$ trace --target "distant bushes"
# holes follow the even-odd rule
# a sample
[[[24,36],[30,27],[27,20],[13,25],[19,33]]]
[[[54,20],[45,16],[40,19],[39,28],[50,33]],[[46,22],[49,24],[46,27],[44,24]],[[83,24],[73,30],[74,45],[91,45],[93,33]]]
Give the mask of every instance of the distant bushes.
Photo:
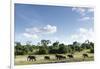
[[[74,44],[66,45],[62,43],[61,45],[58,41],[56,42],[55,42],[51,45],[47,45],[52,41],[48,40],[41,40],[41,43],[38,45],[30,45],[32,44],[21,45],[21,43],[20,42],[16,42],[14,48],[14,54],[17,55],[25,55],[40,54],[58,54],[73,53],[78,52],[88,49],[90,50],[90,53],[94,53],[94,43],[92,42],[85,43],[87,42],[81,43],[81,44],[75,41],[75,42],[72,43]]]
[[[40,47],[38,52],[36,53],[39,54],[48,54],[48,49],[47,49],[44,47]]]
[[[90,53],[94,53],[94,49],[90,49]]]

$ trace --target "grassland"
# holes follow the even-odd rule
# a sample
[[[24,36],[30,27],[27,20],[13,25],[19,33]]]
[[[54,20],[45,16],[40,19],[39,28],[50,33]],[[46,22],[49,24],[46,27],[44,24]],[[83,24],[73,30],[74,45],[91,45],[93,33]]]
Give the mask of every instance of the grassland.
[[[46,56],[48,55],[35,55],[36,57],[36,61],[27,61],[27,56],[29,55],[25,55],[21,56],[23,55],[17,56],[16,57],[14,61],[16,66],[17,65],[25,65],[36,64],[40,64],[53,63],[63,63],[72,62],[76,62],[89,61],[94,61],[94,54],[92,53],[88,53],[88,56],[90,57],[84,58],[82,56],[82,52],[77,52],[74,54],[74,58],[70,59],[70,58],[66,56],[69,54],[61,54],[67,57],[65,58],[67,59],[58,60],[56,59],[54,54],[49,54],[48,56],[50,56],[50,60],[46,60],[45,61],[44,56]]]

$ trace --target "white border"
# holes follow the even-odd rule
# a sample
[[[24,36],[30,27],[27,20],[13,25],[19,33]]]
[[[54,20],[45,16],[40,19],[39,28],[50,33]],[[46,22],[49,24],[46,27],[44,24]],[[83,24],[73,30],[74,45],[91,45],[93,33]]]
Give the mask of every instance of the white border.
[[[74,1],[76,0],[15,0],[12,2],[16,3],[20,3],[29,4],[35,4],[48,5],[52,5],[65,6],[71,6],[84,7],[95,7],[95,6],[94,2],[87,0],[80,0],[82,1],[78,0]]]
[[[11,55],[9,56],[11,56],[10,61],[11,61],[10,64],[10,68],[13,69],[14,69],[14,1],[11,1],[11,25],[10,29],[11,33],[10,36],[11,40],[9,41],[11,41],[10,48],[11,49],[10,52]]]
[[[10,65],[10,0],[5,0],[7,1],[3,0],[0,0],[0,69],[8,69]]]
[[[86,68],[89,67],[90,67],[96,63],[94,62],[77,62],[73,63],[75,62],[71,63],[66,63],[52,64],[47,64],[33,65],[28,65],[14,66],[14,53],[13,55],[14,51],[14,5],[15,3],[30,4],[36,4],[40,5],[38,4],[43,5],[51,5],[62,6],[66,6],[81,7],[94,7],[95,9],[95,4],[94,6],[93,2],[87,1],[83,1],[85,0],[80,1],[76,0],[78,1],[74,0],[62,0],[64,1],[60,0],[13,0],[15,1],[12,0],[11,7],[12,7],[11,12],[11,68],[14,69],[23,69],[21,68],[28,69],[32,68],[37,69],[43,69],[41,68],[46,69],[54,69],[56,68],[61,69],[65,69],[66,68],[71,69],[69,68],[73,69],[76,68],[74,69],[78,68],[78,69],[82,67]]]

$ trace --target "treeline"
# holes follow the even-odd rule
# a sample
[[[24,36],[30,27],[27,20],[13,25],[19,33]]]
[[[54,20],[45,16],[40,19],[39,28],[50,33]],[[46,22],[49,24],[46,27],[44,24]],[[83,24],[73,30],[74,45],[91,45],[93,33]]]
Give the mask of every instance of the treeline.
[[[94,53],[94,43],[93,42],[89,42],[89,40],[87,40],[83,43],[79,43],[76,41],[71,44],[67,45],[63,44],[64,43],[60,43],[57,41],[55,42],[51,45],[50,46],[51,41],[49,40],[41,40],[41,42],[36,45],[31,45],[28,41],[28,43],[25,44],[27,45],[21,45],[21,43],[19,42],[15,42],[14,50],[14,54],[17,55],[27,55],[40,54],[38,55],[43,54],[64,54],[69,53],[74,54],[76,52],[80,52],[84,50],[89,50],[89,53]]]

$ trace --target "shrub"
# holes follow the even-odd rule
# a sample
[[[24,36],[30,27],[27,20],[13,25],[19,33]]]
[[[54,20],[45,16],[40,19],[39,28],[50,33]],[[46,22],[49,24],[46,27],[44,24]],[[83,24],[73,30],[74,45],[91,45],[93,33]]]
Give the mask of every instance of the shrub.
[[[41,47],[38,52],[38,54],[48,54],[48,49],[44,47]]]
[[[94,53],[94,49],[90,49],[90,53]]]

